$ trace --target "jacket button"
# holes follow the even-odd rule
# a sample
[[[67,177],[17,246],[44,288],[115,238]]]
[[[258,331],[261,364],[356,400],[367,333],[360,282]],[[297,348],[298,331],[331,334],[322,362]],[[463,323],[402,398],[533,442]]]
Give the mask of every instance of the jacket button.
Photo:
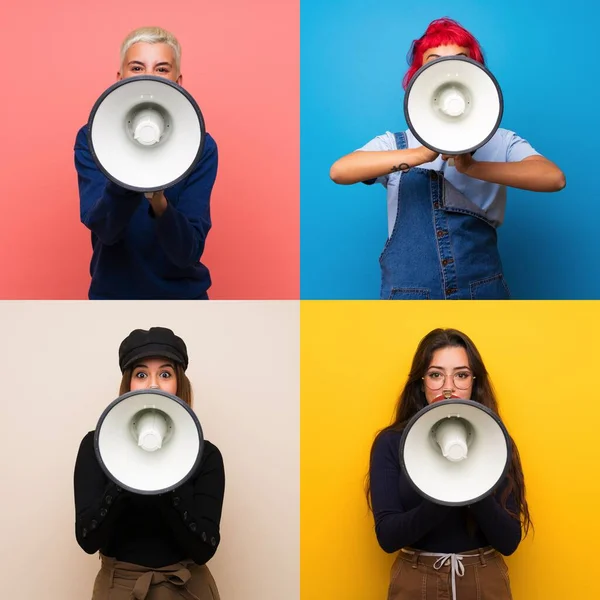
[[[100,511],[100,515],[101,517],[105,517],[107,513],[107,510],[104,508],[103,507]]]
[[[172,503],[173,501],[173,506],[178,506],[180,503],[180,498],[178,497],[174,497]]]
[[[439,202],[434,202],[433,204],[433,208],[436,210],[440,208],[440,206]]]
[[[189,529],[193,532],[195,532],[197,530],[197,526],[196,523],[193,522],[189,524]]]
[[[82,537],[85,538],[87,537],[88,532],[86,528],[83,528],[82,533]]]
[[[112,496],[108,495],[105,498],[105,500],[106,504],[110,505],[112,502]]]
[[[93,529],[95,529],[97,525],[97,521],[96,520],[92,520],[90,524],[90,528]]]
[[[201,536],[203,541],[206,542],[207,540],[207,536],[206,532],[202,532],[202,535]]]
[[[211,544],[213,547],[216,546],[216,539],[213,537],[211,537],[211,541],[210,539]]]
[[[442,230],[437,230],[436,234],[438,238],[440,238],[444,236],[446,232]]]
[[[187,511],[184,511],[182,516],[184,521],[187,520],[188,515]]]

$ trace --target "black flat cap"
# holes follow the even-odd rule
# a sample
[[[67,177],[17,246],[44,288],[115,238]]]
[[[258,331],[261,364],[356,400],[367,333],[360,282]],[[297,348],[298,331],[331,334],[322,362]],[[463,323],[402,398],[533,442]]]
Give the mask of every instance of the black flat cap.
[[[148,330],[137,329],[133,331],[124,339],[119,348],[119,365],[122,372],[140,359],[152,357],[163,357],[171,359],[182,365],[185,372],[188,365],[188,358],[186,345],[182,339],[174,334],[171,329],[160,327],[153,327]]]

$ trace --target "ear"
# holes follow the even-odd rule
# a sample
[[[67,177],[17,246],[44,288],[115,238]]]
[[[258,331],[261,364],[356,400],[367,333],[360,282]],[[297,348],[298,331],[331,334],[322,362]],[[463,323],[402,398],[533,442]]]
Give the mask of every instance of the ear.
[[[182,86],[183,78],[183,74],[182,76],[181,72],[176,80],[176,83],[181,86]]]
[[[116,76],[116,80],[119,81],[123,79],[122,75],[120,71],[117,71]]]

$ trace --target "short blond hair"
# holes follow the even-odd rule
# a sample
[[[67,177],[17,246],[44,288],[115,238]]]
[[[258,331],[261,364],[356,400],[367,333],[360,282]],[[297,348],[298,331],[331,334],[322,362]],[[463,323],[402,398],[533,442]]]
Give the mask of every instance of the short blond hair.
[[[120,63],[122,69],[125,58],[127,52],[132,45],[140,42],[153,44],[158,43],[164,43],[168,45],[173,49],[175,60],[175,67],[178,74],[180,73],[181,51],[181,47],[176,37],[171,32],[159,27],[140,27],[129,33],[122,43],[120,54]]]

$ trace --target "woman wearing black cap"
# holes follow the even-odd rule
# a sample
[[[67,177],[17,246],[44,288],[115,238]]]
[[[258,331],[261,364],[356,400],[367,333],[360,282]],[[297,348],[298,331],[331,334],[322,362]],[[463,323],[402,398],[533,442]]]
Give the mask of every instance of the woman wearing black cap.
[[[182,485],[171,492],[160,495],[143,495],[127,492],[108,479],[101,468],[94,451],[94,430],[82,439],[75,467],[74,480],[76,516],[76,537],[80,546],[90,555],[100,550],[102,565],[95,582],[92,600],[167,600],[183,598],[187,600],[217,600],[219,596],[216,585],[206,564],[215,553],[220,539],[219,529],[225,484],[223,460],[217,447],[205,440],[201,462],[191,477]],[[188,363],[187,349],[184,342],[169,329],[157,327],[147,330],[134,330],[122,343],[119,349],[119,364],[123,374],[119,394],[142,389],[158,389],[177,396],[192,407],[192,391],[190,382],[185,373]]]

